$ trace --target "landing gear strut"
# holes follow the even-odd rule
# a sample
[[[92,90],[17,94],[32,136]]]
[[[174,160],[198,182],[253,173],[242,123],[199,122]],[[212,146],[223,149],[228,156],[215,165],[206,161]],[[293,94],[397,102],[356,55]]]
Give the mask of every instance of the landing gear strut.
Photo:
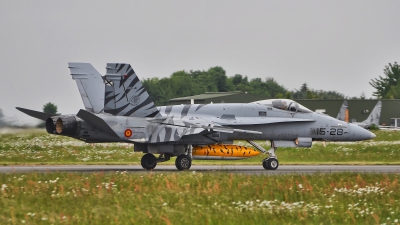
[[[267,170],[276,170],[279,166],[279,162],[275,153],[275,152],[277,149],[274,145],[273,141],[271,141],[271,147],[268,151],[266,150],[261,146],[255,142],[251,140],[246,141],[249,143],[257,149],[262,152],[269,155],[270,156],[262,160],[262,163],[263,167]]]
[[[271,143],[271,147],[267,152],[269,156],[269,157],[264,159],[262,162],[263,167],[268,170],[276,170],[279,166],[279,160],[278,162],[277,157],[275,153],[276,149],[277,150],[276,146],[275,148],[272,141]]]

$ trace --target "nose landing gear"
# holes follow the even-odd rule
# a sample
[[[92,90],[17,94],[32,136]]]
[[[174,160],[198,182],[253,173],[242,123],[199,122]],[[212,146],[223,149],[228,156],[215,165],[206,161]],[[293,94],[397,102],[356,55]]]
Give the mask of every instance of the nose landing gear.
[[[264,149],[264,148],[254,141],[248,140],[248,144],[249,143],[257,149],[262,152],[269,155],[270,156],[262,160],[262,166],[267,170],[276,170],[279,166],[279,162],[275,153],[275,152],[277,149],[274,145],[273,141],[271,141],[271,147],[268,151]]]

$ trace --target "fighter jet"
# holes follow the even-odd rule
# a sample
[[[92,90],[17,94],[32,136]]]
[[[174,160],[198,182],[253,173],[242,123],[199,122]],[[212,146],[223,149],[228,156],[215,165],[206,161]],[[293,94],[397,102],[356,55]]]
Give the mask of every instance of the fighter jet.
[[[364,128],[367,129],[373,124],[379,126],[380,117],[382,105],[382,102],[379,100],[366,120],[365,120],[361,122],[352,122],[352,124],[354,124]],[[347,112],[348,105],[346,100],[345,100],[342,105],[337,116],[337,119],[344,121],[348,120],[348,110]]]
[[[374,125],[379,126],[380,117],[382,105],[382,102],[380,101],[379,100],[371,112],[367,119],[361,122],[353,122],[353,124],[355,124],[366,129],[370,129],[369,128],[372,124],[376,124]]]
[[[72,137],[89,143],[110,142],[125,142],[134,144],[134,151],[146,153],[141,159],[141,163],[144,169],[150,170],[155,168],[157,164],[176,157],[175,164],[178,170],[187,170],[191,167],[193,156],[200,152],[197,156],[213,156],[212,152],[222,151],[226,154],[236,155],[241,151],[243,155],[254,153],[245,146],[233,146],[232,141],[237,140],[245,140],[260,152],[264,153],[268,156],[262,161],[262,166],[268,170],[277,170],[279,163],[276,153],[277,147],[312,147],[312,141],[359,141],[374,138],[374,134],[356,125],[347,123],[325,115],[315,113],[294,101],[286,99],[270,99],[248,103],[194,104],[156,107],[154,103],[130,65],[122,63],[108,63],[106,76],[99,76],[98,72],[90,66],[90,72],[84,72],[79,63],[74,65],[70,64],[71,74],[77,82],[82,83],[80,90],[85,107],[75,115],[50,115],[45,113],[17,107],[21,111],[36,118],[46,121],[46,129],[48,133]],[[256,140],[268,140],[270,144],[270,149],[266,150],[256,142]],[[98,86],[104,87],[104,95],[103,100],[96,92]],[[88,81],[95,80],[96,84],[92,87]],[[103,84],[96,82],[97,77]]]
[[[336,118],[336,119],[341,120],[346,122],[350,121],[348,119],[348,104],[346,100],[344,100],[342,105],[340,109]]]

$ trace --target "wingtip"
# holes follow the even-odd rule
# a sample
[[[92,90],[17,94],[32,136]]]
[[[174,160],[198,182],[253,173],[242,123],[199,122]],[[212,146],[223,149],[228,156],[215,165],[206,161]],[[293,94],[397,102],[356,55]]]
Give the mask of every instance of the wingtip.
[[[20,107],[15,107],[16,109],[22,112],[25,112],[23,111],[27,109]]]

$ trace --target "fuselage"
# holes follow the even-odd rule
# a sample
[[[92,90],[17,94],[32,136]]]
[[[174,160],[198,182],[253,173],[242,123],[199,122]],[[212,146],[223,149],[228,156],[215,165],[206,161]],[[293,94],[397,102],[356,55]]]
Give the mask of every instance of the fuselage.
[[[164,117],[175,117],[200,118],[229,127],[247,130],[259,131],[263,134],[239,133],[228,134],[228,140],[294,140],[300,137],[309,137],[315,140],[348,141],[353,141],[366,140],[375,137],[374,134],[356,125],[342,121],[336,119],[327,115],[305,110],[300,110],[294,111],[279,109],[271,106],[254,103],[241,104],[243,103],[231,103],[229,104],[223,103],[221,104],[208,104],[204,105],[200,104],[184,105],[164,106],[158,108],[160,113]]]

